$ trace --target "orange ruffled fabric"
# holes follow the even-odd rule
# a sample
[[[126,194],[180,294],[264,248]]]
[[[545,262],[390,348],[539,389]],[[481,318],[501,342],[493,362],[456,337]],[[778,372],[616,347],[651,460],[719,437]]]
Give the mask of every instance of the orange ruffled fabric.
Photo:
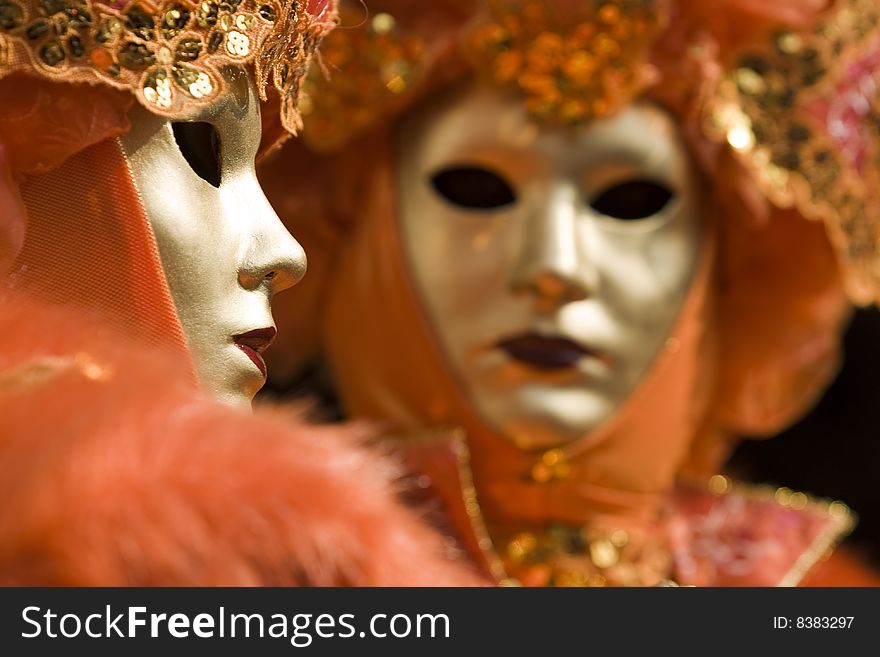
[[[26,225],[26,211],[19,195],[17,187],[12,177],[12,170],[7,147],[0,142],[0,275],[4,274],[7,269],[18,254],[24,241]]]
[[[82,86],[55,84],[21,75],[15,75],[0,81],[0,273],[9,267],[23,245],[28,213],[22,202],[18,187],[23,175],[45,172],[60,164],[73,154],[94,143],[128,130],[127,110],[133,100],[119,91]]]
[[[153,234],[116,137],[129,129],[128,111],[134,99],[127,93],[101,87],[54,83],[19,74],[0,79],[0,141],[7,155],[12,191],[26,213],[15,222],[20,228],[26,216],[26,227],[15,261],[8,265],[7,286],[49,302],[70,306],[114,324],[132,338],[152,344],[174,345],[185,359],[189,358],[182,332],[167,285]]]

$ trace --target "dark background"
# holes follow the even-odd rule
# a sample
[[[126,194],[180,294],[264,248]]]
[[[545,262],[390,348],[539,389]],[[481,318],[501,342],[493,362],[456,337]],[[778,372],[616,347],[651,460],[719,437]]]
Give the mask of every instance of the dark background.
[[[880,312],[871,309],[858,311],[846,336],[844,365],[836,380],[816,408],[798,424],[773,439],[748,441],[740,445],[730,462],[730,471],[751,481],[781,485],[815,495],[843,501],[855,510],[861,520],[848,542],[880,567],[880,436]]]

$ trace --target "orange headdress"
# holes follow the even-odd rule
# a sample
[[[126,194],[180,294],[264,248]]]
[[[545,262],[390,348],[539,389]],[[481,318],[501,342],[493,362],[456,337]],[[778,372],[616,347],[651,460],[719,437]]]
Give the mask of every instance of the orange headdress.
[[[880,279],[875,259],[880,203],[875,183],[879,142],[875,60],[880,54],[879,10],[871,0],[788,0],[783,2],[672,0],[498,0],[419,3],[379,0],[343,12],[343,26],[325,43],[325,79],[314,78],[306,88],[304,146],[295,144],[263,170],[270,197],[310,254],[310,275],[297,297],[280,301],[296,314],[296,336],[279,355],[296,363],[318,339],[324,342],[345,405],[353,414],[390,419],[405,429],[459,425],[467,432],[477,493],[485,512],[510,521],[644,522],[681,473],[716,473],[734,435],[774,433],[807,409],[837,370],[840,336],[851,298],[862,303],[879,298]],[[499,439],[477,416],[454,379],[409,279],[396,225],[397,197],[389,143],[395,119],[417,103],[471,77],[518,91],[531,115],[538,121],[573,127],[613,113],[641,96],[660,104],[676,117],[708,181],[707,213],[715,225],[689,298],[663,355],[619,414],[593,434],[553,454],[528,454]],[[325,151],[324,169],[316,164],[314,151]]]
[[[322,36],[334,25],[336,9],[334,0],[266,0],[180,1],[2,0],[0,7],[0,216],[0,270],[9,270],[7,285],[55,302],[76,305],[119,321],[130,335],[149,341],[185,345],[164,276],[155,242],[140,199],[115,137],[129,130],[128,110],[135,101],[160,116],[183,117],[213,101],[225,91],[224,66],[253,65],[261,98],[269,100],[266,87],[271,78],[276,109],[265,113],[265,123],[277,118],[288,132],[300,127],[297,99],[300,83]],[[267,130],[266,139],[274,142],[278,130]]]

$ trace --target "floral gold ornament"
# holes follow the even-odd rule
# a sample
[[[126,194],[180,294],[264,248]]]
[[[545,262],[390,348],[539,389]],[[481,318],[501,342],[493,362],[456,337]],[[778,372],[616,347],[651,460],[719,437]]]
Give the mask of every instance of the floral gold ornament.
[[[620,529],[605,531],[594,528],[552,524],[543,530],[530,532],[520,532],[505,540],[502,533],[497,534],[503,547],[501,559],[508,577],[514,581],[529,586],[595,587],[600,586],[651,586],[665,580],[672,567],[668,551],[662,541],[643,540],[630,543],[627,531]]]
[[[568,16],[564,22],[547,3],[536,0],[525,2],[507,2],[499,0],[491,3],[492,21],[475,29],[470,45],[479,70],[488,72],[491,82],[516,89],[524,96],[526,109],[536,119],[564,125],[575,125],[614,114],[653,81],[652,70],[647,60],[650,47],[665,25],[665,3],[654,0],[596,0],[585,2],[581,17],[572,24]]]
[[[741,518],[752,513],[767,530],[779,521],[794,522],[794,512],[828,523],[825,529],[813,536],[808,548],[788,568],[778,585],[785,586],[796,585],[810,568],[852,530],[856,518],[847,505],[837,501],[814,499],[804,493],[784,488],[774,489],[764,486],[728,485],[724,491],[718,491],[718,481],[708,481],[705,494],[697,487],[683,487],[681,493],[690,500],[673,513],[673,530],[668,536],[656,531],[631,533],[626,530],[552,523],[540,529],[512,533],[499,529],[493,533],[506,580],[511,585],[540,586],[645,586],[668,585],[670,575],[689,581],[717,571],[728,577],[740,577],[757,568],[764,558],[777,557],[783,543],[766,545],[759,539],[760,531],[745,530],[740,524]]]
[[[315,69],[307,81],[300,108],[308,124],[307,139],[325,149],[330,149],[342,143],[353,133],[373,123],[377,117],[376,112],[389,105],[406,99],[404,92],[410,90],[421,71],[419,61],[424,53],[425,43],[416,36],[402,34],[398,20],[392,14],[380,12],[371,17],[365,17],[363,9],[359,4],[347,2],[340,8],[340,22],[343,27],[327,37],[322,47],[322,61],[325,72]]]
[[[765,46],[741,54],[732,69],[719,84],[715,100],[707,107],[706,130],[725,140],[751,171],[772,202],[784,207],[796,206],[806,217],[826,220],[831,237],[849,265],[848,282],[853,299],[865,303],[876,300],[880,277],[880,73],[880,8],[874,0],[846,0],[828,19],[808,31],[779,30]]]
[[[159,115],[176,116],[210,105],[226,88],[220,69],[225,66],[254,63],[263,100],[269,76],[282,97],[282,121],[288,129],[297,129],[296,103],[289,100],[298,92],[299,82],[330,20],[314,19],[297,0],[174,0],[163,3],[141,0],[99,2],[92,0],[0,0],[0,53],[5,42],[9,61],[0,76],[21,68],[60,81],[102,83],[132,91],[143,105]]]
[[[652,44],[667,22],[667,3],[663,0],[587,0],[572,27],[570,17],[561,18],[545,0],[499,0],[487,3],[487,9],[472,25],[460,45],[463,57],[493,84],[518,90],[530,115],[541,122],[570,126],[582,124],[592,118],[610,116],[651,84],[655,77],[647,56]],[[305,138],[318,150],[332,150],[358,132],[414,100],[428,78],[444,78],[450,71],[435,71],[425,62],[437,54],[431,51],[432,27],[427,19],[422,29],[412,29],[412,16],[400,17],[384,10],[366,17],[360,3],[348,2],[341,5],[342,28],[330,35],[321,50],[326,71],[313,71],[301,110],[309,123]]]

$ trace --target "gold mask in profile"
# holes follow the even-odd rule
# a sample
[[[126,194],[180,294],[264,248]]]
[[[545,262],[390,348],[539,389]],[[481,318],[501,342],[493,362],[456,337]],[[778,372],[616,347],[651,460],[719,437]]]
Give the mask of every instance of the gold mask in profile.
[[[223,72],[230,89],[211,105],[177,121],[158,116],[137,105],[131,111],[132,130],[119,139],[157,242],[164,271],[201,384],[221,401],[236,405],[248,405],[265,381],[265,365],[260,354],[275,335],[270,303],[274,294],[295,284],[305,274],[306,260],[302,249],[286,230],[265,197],[255,175],[254,162],[261,138],[260,108],[254,80],[244,69],[228,68]]]

